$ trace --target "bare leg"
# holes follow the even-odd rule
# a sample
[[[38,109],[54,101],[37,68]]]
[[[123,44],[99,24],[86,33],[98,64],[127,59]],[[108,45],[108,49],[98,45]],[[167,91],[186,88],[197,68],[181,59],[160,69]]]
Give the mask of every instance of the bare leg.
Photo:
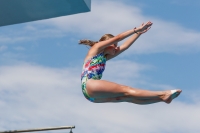
[[[121,97],[109,98],[105,98],[95,99],[95,101],[93,102],[98,103],[113,102],[128,102],[142,105],[153,104],[153,103],[162,102],[162,100],[160,99],[152,99],[154,98],[150,99],[136,99],[130,98],[123,96],[125,97]]]
[[[100,99],[118,97],[128,97],[133,99],[137,99],[138,100],[144,98],[144,99],[153,100],[156,98],[157,99],[161,99],[161,100],[166,102],[168,103],[172,102],[169,99],[171,95],[171,91],[151,91],[138,89],[122,85],[121,85],[111,82],[103,80],[95,80],[91,79],[87,81],[87,85],[86,86],[88,94],[92,97],[96,99]],[[179,93],[181,93],[181,90],[179,90]]]

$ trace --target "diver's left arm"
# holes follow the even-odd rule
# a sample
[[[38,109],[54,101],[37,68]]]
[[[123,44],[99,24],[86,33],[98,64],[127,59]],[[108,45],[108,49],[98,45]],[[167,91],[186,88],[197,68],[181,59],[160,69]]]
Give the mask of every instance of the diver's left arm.
[[[107,56],[107,60],[108,60],[115,57],[123,52],[129,48],[142,34],[148,31],[151,27],[151,25],[154,23],[148,22],[149,23],[145,24],[144,23],[138,28],[133,29],[138,32],[134,32],[136,33],[134,34],[126,41],[125,41],[121,46],[117,47],[116,46],[115,53],[114,55],[109,55]],[[141,29],[142,26],[143,28],[144,29],[140,30],[137,29]]]
[[[120,46],[119,47],[120,50],[119,51],[120,53],[124,51],[130,47],[142,34],[140,33],[136,33],[133,35],[126,41]]]
[[[141,34],[136,33],[133,35],[126,41],[120,46],[116,47],[115,52],[115,54],[113,55],[107,55],[107,60],[108,60],[115,57],[120,54],[126,50],[139,38]]]

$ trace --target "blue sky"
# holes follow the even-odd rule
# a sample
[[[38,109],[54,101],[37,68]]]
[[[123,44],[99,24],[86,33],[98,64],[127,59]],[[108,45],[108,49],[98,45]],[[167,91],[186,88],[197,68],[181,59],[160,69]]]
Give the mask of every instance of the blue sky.
[[[54,126],[71,125],[77,126],[74,132],[85,132],[104,133],[111,132],[115,133],[122,132],[159,133],[180,132],[178,133],[200,132],[199,126],[200,120],[200,100],[199,96],[200,68],[200,28],[198,15],[200,2],[196,1],[176,0],[163,1],[155,0],[151,1],[139,0],[93,0],[91,12],[39,21],[20,24],[10,26],[0,27],[0,109],[0,129],[4,130]],[[154,22],[152,28],[138,39],[127,51],[112,60],[107,62],[107,66],[103,78],[104,79],[138,88],[153,90],[162,90],[180,88],[184,91],[180,96],[169,105],[162,103],[144,106],[127,103],[107,103],[97,104],[91,103],[84,98],[81,91],[80,82],[80,76],[83,60],[87,52],[87,47],[78,45],[79,39],[87,39],[98,40],[104,33],[111,33],[115,35],[138,26],[143,22],[150,21]]]

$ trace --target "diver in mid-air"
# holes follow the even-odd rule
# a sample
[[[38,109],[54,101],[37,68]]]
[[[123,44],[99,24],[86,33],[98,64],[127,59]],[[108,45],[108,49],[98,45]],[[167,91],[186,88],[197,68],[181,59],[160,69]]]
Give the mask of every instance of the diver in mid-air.
[[[88,52],[84,60],[84,62],[81,76],[82,90],[84,95],[89,101],[97,103],[110,102],[128,102],[138,104],[150,104],[154,103],[161,102],[169,103],[183,91],[179,89],[173,90],[157,91],[153,91],[138,89],[123,85],[103,80],[99,80],[102,78],[102,74],[105,68],[106,61],[111,59],[120,54],[130,47],[140,36],[148,31],[151,27],[153,23],[149,21],[148,23],[143,24],[138,27],[124,32],[116,36],[110,34],[106,34],[101,37],[99,41],[95,42],[90,40],[80,40],[80,44],[88,45],[91,47]],[[126,38],[129,37],[122,45],[118,46],[118,42]]]

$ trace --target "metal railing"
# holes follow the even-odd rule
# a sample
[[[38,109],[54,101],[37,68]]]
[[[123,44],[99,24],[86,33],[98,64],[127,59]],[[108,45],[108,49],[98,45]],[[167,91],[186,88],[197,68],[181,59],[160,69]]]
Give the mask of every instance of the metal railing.
[[[72,133],[72,129],[76,127],[74,126],[63,126],[59,127],[55,127],[41,128],[30,129],[20,130],[16,130],[4,131],[0,131],[0,133],[14,133],[29,132],[44,131],[55,130],[70,129],[70,133]]]

